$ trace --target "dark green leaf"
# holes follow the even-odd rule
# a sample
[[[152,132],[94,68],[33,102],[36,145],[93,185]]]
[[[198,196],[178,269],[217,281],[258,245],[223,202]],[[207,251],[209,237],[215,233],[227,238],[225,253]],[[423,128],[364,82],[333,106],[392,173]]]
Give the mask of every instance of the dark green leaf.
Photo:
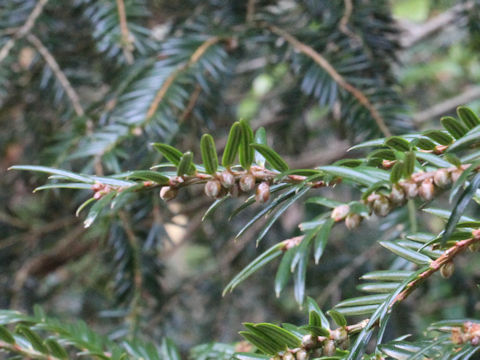
[[[393,167],[392,168],[390,174],[390,180],[393,184],[398,183],[404,173],[406,173],[406,167],[402,161],[397,160]]]
[[[267,335],[278,340],[280,342],[286,344],[290,348],[295,348],[300,346],[301,342],[299,338],[287,330],[273,324],[265,323],[260,323],[255,325],[255,328]]]
[[[314,241],[314,257],[315,263],[319,264],[318,263],[323,253],[328,240],[329,235],[334,223],[335,223],[333,219],[329,218],[323,223],[323,224]]]
[[[250,146],[254,139],[253,131],[250,126],[245,120],[240,120],[241,132],[241,139],[239,147],[239,160],[242,167],[247,170],[249,169],[254,159],[254,149]]]
[[[19,170],[34,171],[48,173],[53,175],[57,175],[63,178],[77,181],[85,183],[94,183],[94,180],[90,177],[82,175],[76,174],[72,172],[59,169],[42,166],[22,165],[16,165],[9,168],[9,170]]]
[[[212,136],[208,134],[204,134],[201,139],[200,143],[202,160],[204,164],[206,172],[212,175],[216,173],[218,166],[218,158],[215,145],[214,140]]]
[[[450,135],[443,131],[439,130],[430,130],[423,132],[423,134],[433,140],[442,145],[450,145],[454,140]]]
[[[133,171],[129,174],[128,178],[132,179],[136,179],[148,181],[151,181],[164,185],[168,184],[169,178],[165,176],[160,173],[155,171],[141,170],[136,170],[138,171]]]
[[[309,313],[313,311],[314,311],[320,316],[321,322],[321,327],[322,327],[326,329],[330,329],[329,321],[328,320],[314,299],[310,297],[307,297],[307,305]]]
[[[277,271],[275,279],[274,284],[275,291],[277,298],[279,297],[281,292],[287,283],[291,274],[290,268],[293,257],[295,253],[296,248],[291,248],[283,256]]]
[[[192,173],[196,170],[193,164],[193,153],[189,151],[182,155],[182,156],[178,165],[177,174],[178,176],[182,176],[186,174],[189,175],[194,174]]]
[[[262,155],[263,155],[273,168],[281,172],[284,172],[288,170],[288,164],[272,149],[266,145],[253,143],[249,145],[252,147]]]
[[[183,155],[182,152],[170,145],[161,143],[152,143],[151,145],[157,150],[169,161],[173,164],[178,167],[178,166]]]
[[[480,120],[476,114],[469,108],[464,106],[460,106],[458,107],[457,108],[457,114],[459,118],[463,121],[467,128],[471,129],[479,125],[480,125]]]
[[[410,151],[405,154],[404,167],[404,174],[406,178],[409,178],[414,171],[415,167],[415,161],[416,157],[415,156],[415,152],[411,151]]]
[[[397,136],[391,136],[385,140],[385,145],[391,147],[392,149],[405,152],[410,150],[410,146],[409,141],[401,137]]]
[[[48,349],[44,344],[42,340],[38,334],[34,332],[26,326],[22,325],[18,325],[16,329],[18,333],[22,334],[30,343],[34,349],[38,351],[43,354],[48,354]]]
[[[267,145],[267,141],[265,128],[263,127],[259,127],[255,133],[255,143],[258,144]],[[255,161],[255,163],[260,166],[263,167],[265,166],[265,158],[262,154],[257,151],[256,150],[254,155]]]
[[[9,344],[15,344],[15,340],[14,338],[8,329],[3,326],[0,326],[0,340],[5,342]]]
[[[440,121],[442,125],[455,139],[459,139],[464,136],[467,132],[468,130],[458,121],[454,118],[450,116],[445,116],[447,117],[442,117]]]
[[[421,138],[416,139],[411,143],[414,145],[418,148],[422,149],[423,150],[434,150],[436,146],[435,143],[434,143],[427,138],[423,137]]]
[[[223,296],[228,292],[230,292],[244,280],[265,265],[283,253],[284,243],[278,243],[270,248],[255,259],[248,265],[229,282],[223,291]]]
[[[429,264],[432,260],[427,256],[412,250],[408,248],[403,247],[393,242],[383,241],[385,242],[380,242],[380,246],[381,245],[391,251],[397,255],[402,257],[416,264],[420,265]]]
[[[238,151],[242,136],[242,130],[239,122],[235,122],[232,126],[230,130],[229,135],[227,140],[222,158],[222,164],[225,168],[229,168],[234,162]]]
[[[453,185],[450,192],[449,198],[449,202],[452,202],[455,197],[458,193],[461,188],[475,169],[480,166],[480,160],[476,160],[478,161],[473,162],[468,168],[464,170],[457,180]]]
[[[115,192],[110,192],[102,197],[101,199],[97,200],[95,204],[91,207],[87,216],[85,220],[84,221],[84,227],[87,228],[91,226],[93,222],[94,222],[101,212],[113,198],[116,195]]]
[[[332,310],[334,309],[330,310],[327,313],[335,322],[339,327],[345,327],[347,324],[347,322],[345,318],[341,313],[336,310]]]
[[[459,198],[446,225],[445,231],[442,237],[441,241],[441,245],[444,246],[446,242],[450,237],[454,231],[456,226],[462,215],[465,211],[468,205],[475,194],[480,185],[480,173],[477,173],[470,183]]]
[[[51,339],[46,339],[45,343],[53,356],[59,359],[66,359],[70,358],[66,350],[55,340],[50,338]]]
[[[468,133],[458,140],[448,148],[448,151],[451,152],[461,150],[468,147],[477,146],[480,144],[480,125],[470,130]]]

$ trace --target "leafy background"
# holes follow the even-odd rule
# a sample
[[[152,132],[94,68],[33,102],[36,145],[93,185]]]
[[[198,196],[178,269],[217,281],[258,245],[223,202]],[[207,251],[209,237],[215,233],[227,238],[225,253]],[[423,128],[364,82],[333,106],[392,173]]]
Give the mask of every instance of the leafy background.
[[[145,339],[173,338],[183,351],[213,339],[225,342],[237,340],[242,321],[303,322],[304,316],[289,289],[277,300],[272,287],[277,263],[264,269],[223,299],[222,289],[234,275],[262,251],[279,241],[299,234],[297,224],[318,214],[319,206],[294,204],[256,249],[254,237],[259,228],[253,228],[234,243],[234,235],[256,212],[250,208],[227,224],[224,219],[242,200],[228,202],[206,222],[200,220],[209,203],[199,187],[181,193],[177,201],[164,204],[156,193],[128,198],[119,210],[104,213],[96,225],[85,230],[82,217],[71,216],[90,193],[67,190],[30,193],[45,180],[39,175],[5,171],[12,164],[40,164],[99,174],[146,168],[162,159],[148,144],[157,140],[199,153],[198,136],[207,130],[223,145],[229,127],[239,116],[250,121],[253,127],[266,126],[270,144],[296,169],[326,164],[347,156],[348,144],[381,135],[370,114],[343,90],[315,62],[291,49],[287,41],[256,23],[273,23],[323,54],[346,80],[364,91],[378,108],[393,134],[438,127],[438,116],[453,114],[458,103],[468,104],[478,113],[480,109],[479,7],[453,13],[453,18],[428,36],[421,36],[427,25],[471,1],[392,0],[392,21],[389,1],[355,2],[350,24],[353,35],[337,27],[344,13],[343,1],[257,1],[253,16],[241,2],[193,1],[174,2],[133,0],[124,1],[129,36],[124,37],[116,0],[66,2],[49,0],[27,37],[19,39],[0,64],[1,179],[0,194],[0,307],[31,312],[33,304],[41,304],[47,313],[66,319],[82,319],[113,339],[138,336]],[[358,277],[369,270],[388,268],[391,259],[376,244],[377,239],[391,239],[412,226],[405,211],[397,218],[369,224],[354,233],[335,228],[321,264],[310,264],[307,291],[325,309],[357,293]],[[469,263],[459,266],[450,282],[433,279],[394,314],[387,336],[421,332],[436,318],[479,317],[478,291],[474,285],[480,281],[479,269]],[[0,4],[0,48],[10,41],[12,29],[22,26],[38,2],[9,0]],[[433,217],[422,215],[424,230],[439,232],[443,226]],[[334,190],[340,201],[347,201],[359,195],[344,186]],[[67,84],[48,58],[41,51],[46,48],[67,80]],[[171,85],[156,106],[155,98],[171,79]]]

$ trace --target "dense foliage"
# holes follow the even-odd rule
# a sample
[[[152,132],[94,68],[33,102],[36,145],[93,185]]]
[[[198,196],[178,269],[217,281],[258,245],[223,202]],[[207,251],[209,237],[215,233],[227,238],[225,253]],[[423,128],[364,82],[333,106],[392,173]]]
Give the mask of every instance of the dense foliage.
[[[418,29],[406,36],[392,16],[392,4],[387,1],[214,1],[150,2],[141,0],[23,1],[9,0],[0,6],[1,121],[10,125],[3,134],[4,167],[12,169],[2,181],[4,206],[0,215],[0,264],[2,285],[0,320],[0,350],[21,358],[60,359],[80,356],[109,359],[179,359],[182,352],[195,359],[468,359],[480,351],[478,270],[475,266],[480,242],[478,207],[480,200],[480,120],[472,108],[458,105],[480,95],[474,86],[439,110],[434,107],[412,116],[408,106],[429,78],[398,70],[398,64],[431,52],[414,46],[433,31]],[[449,82],[460,89],[468,79],[480,79],[477,61],[479,5],[475,2],[445,2],[434,8],[441,13],[426,27],[453,25],[451,39],[460,34],[463,53],[450,60],[468,70]],[[422,128],[425,121],[446,114],[430,128]],[[235,334],[243,321],[242,342]],[[461,256],[463,263],[454,270],[454,259]],[[41,172],[50,175],[46,185]]]

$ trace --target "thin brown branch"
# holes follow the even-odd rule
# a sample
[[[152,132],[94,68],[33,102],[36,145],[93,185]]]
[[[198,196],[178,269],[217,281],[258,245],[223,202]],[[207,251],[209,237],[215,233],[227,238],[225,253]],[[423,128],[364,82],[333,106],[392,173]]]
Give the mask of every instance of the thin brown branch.
[[[201,86],[197,84],[188,102],[187,106],[185,110],[180,117],[179,122],[181,124],[189,117],[193,110],[201,92]]]
[[[125,5],[123,0],[116,0],[121,32],[122,35],[121,40],[123,53],[128,64],[132,64],[134,60],[132,50],[133,52],[133,44],[131,35],[128,28]]]
[[[468,1],[456,5],[429,20],[423,24],[415,26],[413,23],[399,23],[405,33],[400,40],[402,47],[407,48],[412,46],[437,32],[445,29],[450,24],[459,19],[459,13],[472,9],[474,5],[474,1]]]
[[[356,41],[360,43],[362,43],[362,41],[360,37],[349,29],[348,26],[351,16],[353,12],[353,4],[352,0],[344,0],[345,11],[344,14],[340,20],[339,25],[340,30],[346,35],[350,37]]]
[[[453,246],[448,249],[438,258],[430,264],[429,268],[419,275],[416,279],[409,283],[403,291],[399,294],[397,296],[390,306],[391,307],[397,303],[402,301],[406,299],[418,286],[435,273],[440,270],[442,266],[453,261],[456,256],[461,253],[471,245],[480,242],[480,230],[476,230],[472,232],[474,236],[469,239],[458,241]]]
[[[273,25],[267,25],[268,28],[274,33],[282,37],[298,51],[309,57],[327,72],[339,86],[348,92],[358,100],[370,113],[372,117],[381,131],[386,136],[391,136],[391,132],[386,125],[383,118],[375,107],[363,92],[347,82],[323,56],[310,46],[303,43],[287,32]]]
[[[460,104],[465,104],[475,100],[480,99],[480,86],[474,86],[470,87],[463,92],[453,98],[447,99],[427,109],[416,114],[414,114],[413,119],[416,124],[421,124],[431,119],[433,119],[446,114],[449,112],[454,111],[456,107]]]
[[[14,34],[4,45],[0,50],[0,64],[7,57],[10,51],[13,47],[16,41],[22,38],[28,34],[33,27],[37,19],[41,14],[43,10],[45,5],[47,4],[48,0],[39,0],[38,2],[29,16],[23,26],[20,27]]]
[[[148,110],[146,115],[146,119],[149,120],[155,113],[168,90],[178,76],[180,74],[198,61],[208,49],[208,48],[222,40],[222,37],[214,37],[210,38],[200,45],[192,55],[187,63],[184,64],[179,67],[167,78],[158,91],[155,96]]]
[[[72,104],[72,105],[77,116],[83,116],[85,113],[80,103],[79,97],[73,88],[54,57],[38,38],[32,34],[28,34],[26,37],[29,42],[37,49],[60,83]]]

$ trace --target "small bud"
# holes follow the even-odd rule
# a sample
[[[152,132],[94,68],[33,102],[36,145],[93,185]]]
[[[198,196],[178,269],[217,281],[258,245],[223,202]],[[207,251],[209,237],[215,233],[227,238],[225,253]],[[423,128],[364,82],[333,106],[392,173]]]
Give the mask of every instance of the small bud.
[[[454,270],[454,263],[451,261],[450,261],[441,266],[440,271],[441,276],[446,279],[450,278],[453,274]]]
[[[480,336],[474,336],[471,340],[471,345],[474,346],[478,346],[480,343]]]
[[[233,174],[231,172],[227,171],[223,171],[220,175],[220,179],[222,186],[228,189],[235,185],[235,178]]]
[[[394,185],[390,194],[390,199],[394,204],[398,205],[402,204],[405,200],[405,195],[404,191],[400,186],[396,185]]]
[[[451,180],[450,173],[445,169],[440,169],[435,172],[434,177],[434,184],[440,188],[444,188],[450,185],[451,184]]]
[[[433,181],[430,177],[429,179],[424,180],[421,184],[418,190],[418,193],[421,198],[427,201],[429,201],[433,199],[434,192],[434,188]]]
[[[406,182],[401,182],[400,184],[403,188],[406,197],[410,199],[416,197],[418,193],[418,188],[416,183],[412,181],[404,181]]]
[[[350,345],[350,340],[347,336],[347,338],[339,343],[338,346],[340,349],[345,350],[349,349]]]
[[[464,171],[460,169],[456,169],[451,172],[451,176],[452,182],[456,182],[463,172]]]
[[[239,183],[240,189],[244,192],[249,192],[253,190],[255,186],[255,178],[250,174],[244,174],[240,179]]]
[[[295,357],[292,353],[288,352],[283,355],[283,360],[295,360]]]
[[[160,196],[162,200],[167,201],[174,199],[177,195],[178,194],[178,190],[176,188],[168,187],[170,186],[165,186],[161,188],[160,192]]]
[[[343,204],[334,208],[331,214],[331,218],[334,219],[335,222],[338,222],[346,218],[350,210],[349,206],[345,204]]]
[[[373,202],[373,209],[376,215],[384,217],[390,213],[391,207],[390,203],[387,197],[381,196]]]
[[[95,200],[99,200],[104,194],[102,191],[98,191],[94,193],[93,197]]]
[[[360,222],[361,222],[362,218],[359,214],[348,214],[345,220],[345,224],[348,229],[351,230],[352,230],[359,226]]]
[[[91,186],[92,190],[97,191],[102,190],[104,186],[104,184],[96,182],[97,183],[95,183]]]
[[[336,341],[339,342],[341,342],[348,338],[348,334],[346,329],[342,327],[331,331],[331,338]]]
[[[205,185],[204,191],[207,196],[212,198],[216,198],[219,196],[221,189],[221,185],[219,181],[215,180],[209,180]]]
[[[308,350],[313,348],[317,346],[318,341],[317,337],[310,334],[306,334],[308,335],[304,335],[302,339],[302,347]]]
[[[308,355],[306,351],[302,349],[303,350],[299,350],[296,354],[296,360],[306,360],[308,359]]]
[[[336,348],[333,340],[327,340],[324,342],[323,351],[324,356],[332,356],[335,354],[336,350]]]
[[[266,182],[262,182],[257,186],[256,195],[255,197],[257,202],[264,203],[268,201],[270,196],[270,187],[268,183]]]

